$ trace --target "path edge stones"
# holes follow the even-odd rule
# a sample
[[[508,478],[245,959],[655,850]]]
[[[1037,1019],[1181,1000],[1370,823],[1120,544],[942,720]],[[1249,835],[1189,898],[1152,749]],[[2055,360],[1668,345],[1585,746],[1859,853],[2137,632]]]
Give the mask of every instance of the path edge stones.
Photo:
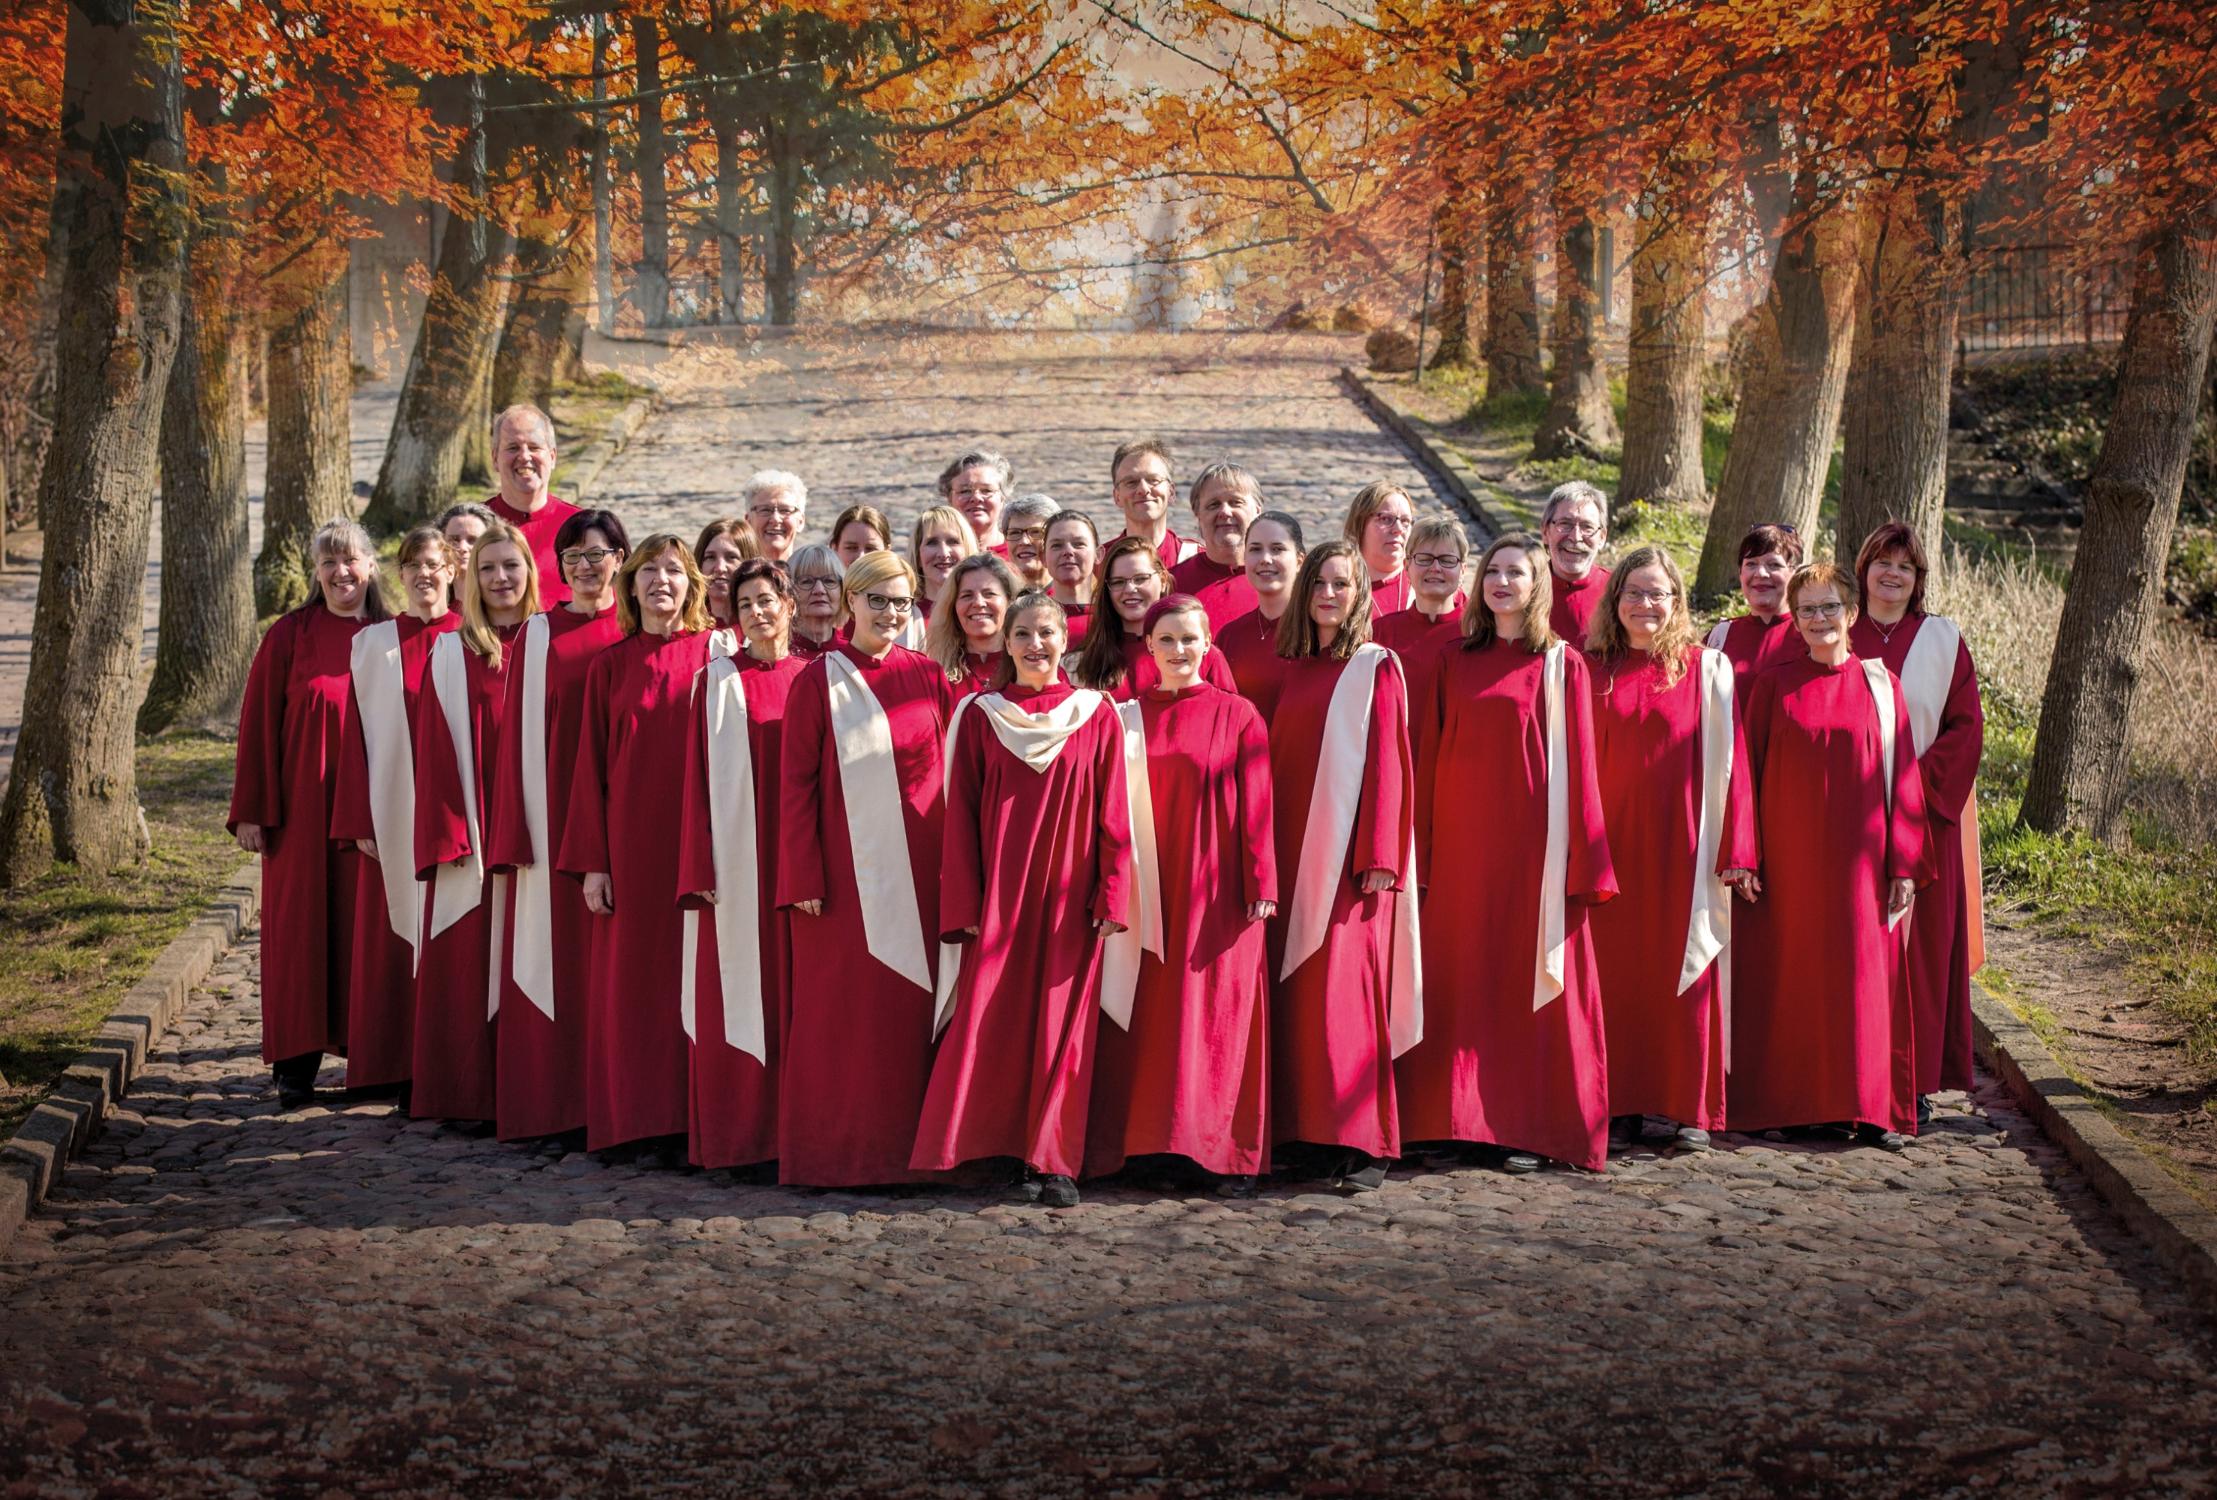
[[[586,507],[592,493],[609,464],[620,454],[653,410],[656,398],[651,394],[634,398],[612,418],[606,431],[579,451],[569,486],[571,503]]]
[[[1401,408],[1389,392],[1348,366],[1341,366],[1340,381],[1361,406],[1408,447],[1421,465],[1431,471],[1495,537],[1521,532],[1537,532],[1538,518],[1531,508],[1486,478],[1477,468],[1448,445],[1435,439],[1431,422]]]
[[[261,898],[261,859],[250,856],[186,929],[173,938],[110,1013],[84,1052],[68,1067],[51,1094],[34,1109],[0,1151],[0,1255],[4,1253],[27,1217],[45,1200],[70,1160],[82,1152],[145,1066],[157,1041],[173,1026],[188,997],[258,918]]]

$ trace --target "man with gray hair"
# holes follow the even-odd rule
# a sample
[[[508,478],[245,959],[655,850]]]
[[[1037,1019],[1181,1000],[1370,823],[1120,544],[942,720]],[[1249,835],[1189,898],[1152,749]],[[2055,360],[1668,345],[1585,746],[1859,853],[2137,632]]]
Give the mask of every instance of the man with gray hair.
[[[1188,502],[1196,523],[1200,550],[1191,552],[1171,570],[1173,590],[1194,595],[1202,603],[1212,634],[1220,634],[1233,619],[1256,608],[1258,600],[1245,574],[1246,529],[1264,507],[1256,476],[1238,464],[1220,461],[1207,466],[1192,483]]]
[[[751,474],[741,490],[746,519],[755,533],[762,557],[785,563],[799,544],[805,525],[807,489],[798,475],[779,469],[764,469]]]
[[[1013,485],[1013,470],[1007,459],[997,452],[980,446],[960,455],[941,472],[938,482],[941,497],[968,520],[981,548],[1006,558],[1009,550],[1001,530],[1001,507],[1008,498]]]
[[[541,602],[548,606],[570,600],[555,554],[555,538],[564,522],[579,512],[577,507],[552,495],[549,488],[556,463],[556,436],[549,414],[533,404],[507,406],[492,419],[491,439],[494,466],[500,489],[486,504],[495,517],[515,527],[530,546],[538,569]]]
[[[1576,648],[1583,649],[1587,626],[1606,589],[1611,573],[1597,564],[1608,535],[1608,498],[1597,486],[1584,481],[1570,481],[1553,489],[1542,511],[1542,540],[1550,559],[1553,595],[1550,623],[1556,634]]]
[[[1011,500],[1002,509],[999,522],[1007,548],[1007,559],[1021,586],[1028,588],[1046,589],[1049,584],[1046,562],[1045,545],[1048,525],[1061,508],[1052,496],[1035,492]]]

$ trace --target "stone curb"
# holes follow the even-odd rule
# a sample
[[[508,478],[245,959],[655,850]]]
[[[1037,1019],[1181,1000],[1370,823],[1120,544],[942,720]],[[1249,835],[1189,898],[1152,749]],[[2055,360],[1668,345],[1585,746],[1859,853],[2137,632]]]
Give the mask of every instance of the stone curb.
[[[1388,393],[1350,367],[1342,366],[1341,379],[1360,404],[1393,433],[1400,437],[1493,536],[1537,529],[1537,513],[1491,481],[1438,437],[1429,421],[1401,409]]]
[[[2159,1163],[2113,1123],[2066,1073],[2037,1032],[1975,982],[1972,989],[1975,1042],[1982,1058],[2045,1133],[2091,1181],[2099,1193],[2138,1235],[2150,1242],[2160,1261],[2180,1278],[2204,1311],[2217,1316],[2217,1214],[2173,1180]]]
[[[0,1254],[31,1212],[45,1199],[71,1158],[79,1154],[146,1064],[156,1041],[173,1025],[188,996],[258,916],[261,896],[259,857],[247,859],[192,924],[170,942],[109,1015],[90,1044],[0,1150]]]
[[[605,469],[624,448],[654,407],[655,397],[648,395],[634,398],[612,419],[606,432],[579,451],[569,487],[573,503],[581,504],[587,499]]]

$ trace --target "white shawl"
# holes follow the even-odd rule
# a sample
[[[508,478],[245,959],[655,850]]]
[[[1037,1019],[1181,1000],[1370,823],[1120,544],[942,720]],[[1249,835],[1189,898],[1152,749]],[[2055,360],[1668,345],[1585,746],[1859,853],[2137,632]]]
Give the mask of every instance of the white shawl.
[[[757,815],[744,675],[731,654],[716,654],[702,672],[695,691],[704,692],[709,811],[716,898],[712,919],[716,936],[724,1041],[767,1065],[761,970]],[[681,1019],[688,1040],[696,1040],[696,983],[699,911],[685,911],[680,999]]]
[[[1128,809],[1133,842],[1134,884],[1134,921],[1130,927],[1105,939],[1101,1004],[1104,1014],[1122,1029],[1129,1030],[1142,952],[1153,954],[1159,962],[1165,957],[1161,888],[1142,704],[1137,700],[1117,706],[1121,724]]]
[[[905,818],[890,722],[863,675],[841,652],[825,653],[831,726],[837,750],[849,841],[868,952],[882,964],[926,992],[933,990],[933,978],[909,855]]]
[[[378,861],[391,932],[405,940],[420,960],[423,888],[416,876],[413,855],[415,796],[413,761],[397,620],[386,620],[363,628],[352,641],[350,671],[365,740],[372,831],[381,856]]]

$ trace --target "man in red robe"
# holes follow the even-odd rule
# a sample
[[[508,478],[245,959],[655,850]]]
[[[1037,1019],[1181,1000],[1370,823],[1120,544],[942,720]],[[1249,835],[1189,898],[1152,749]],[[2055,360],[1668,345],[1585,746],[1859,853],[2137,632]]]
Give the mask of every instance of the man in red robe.
[[[1551,629],[1575,649],[1583,650],[1590,621],[1610,577],[1610,570],[1599,565],[1599,557],[1608,537],[1608,499],[1598,487],[1583,481],[1571,481],[1553,489],[1542,512],[1542,540],[1548,553],[1552,578]]]
[[[1206,468],[1190,487],[1189,498],[1202,548],[1171,566],[1172,591],[1192,595],[1201,602],[1213,636],[1232,620],[1256,607],[1257,598],[1245,575],[1244,552],[1247,528],[1263,508],[1259,485],[1251,473],[1237,465],[1222,461]]]
[[[1192,544],[1171,531],[1166,518],[1174,489],[1170,450],[1162,439],[1142,436],[1119,445],[1112,455],[1112,499],[1125,522],[1125,530],[1107,544],[1133,535],[1153,545],[1165,568],[1175,568],[1192,550]]]
[[[506,408],[493,419],[494,465],[501,489],[487,504],[494,514],[520,531],[531,549],[547,606],[567,602],[569,594],[556,553],[556,536],[564,522],[579,511],[577,507],[552,495],[549,488],[556,463],[556,436],[550,416],[536,405],[520,404]]]

